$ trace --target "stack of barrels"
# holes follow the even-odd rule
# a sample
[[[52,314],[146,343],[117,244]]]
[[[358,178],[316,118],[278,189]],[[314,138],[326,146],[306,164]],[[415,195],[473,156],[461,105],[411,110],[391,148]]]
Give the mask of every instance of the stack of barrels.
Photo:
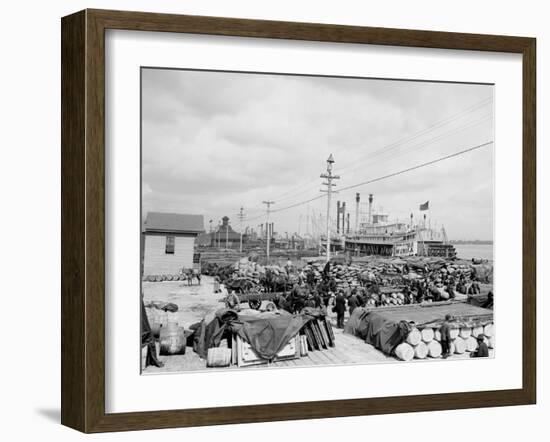
[[[425,327],[421,329],[413,328],[408,334],[404,342],[398,345],[394,351],[396,357],[401,360],[408,361],[415,359],[438,358],[442,355],[441,336],[439,328]],[[484,336],[484,340],[490,349],[495,347],[494,327],[493,322],[482,325],[456,327],[451,329],[451,343],[450,350],[451,354],[462,354],[475,351],[478,347],[477,338],[480,334]]]

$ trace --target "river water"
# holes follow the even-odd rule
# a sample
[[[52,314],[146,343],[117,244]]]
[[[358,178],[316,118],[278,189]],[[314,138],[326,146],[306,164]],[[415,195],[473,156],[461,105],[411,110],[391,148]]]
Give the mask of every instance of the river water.
[[[458,258],[464,259],[481,258],[491,260],[493,260],[493,244],[455,244],[454,246],[456,250]]]

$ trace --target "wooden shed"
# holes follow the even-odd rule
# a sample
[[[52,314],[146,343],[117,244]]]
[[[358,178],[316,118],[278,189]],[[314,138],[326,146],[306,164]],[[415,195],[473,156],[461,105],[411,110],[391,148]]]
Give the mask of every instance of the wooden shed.
[[[144,223],[143,234],[143,276],[177,274],[184,268],[192,268],[195,242],[196,237],[204,231],[204,220],[202,215],[196,215],[154,212],[149,212]]]

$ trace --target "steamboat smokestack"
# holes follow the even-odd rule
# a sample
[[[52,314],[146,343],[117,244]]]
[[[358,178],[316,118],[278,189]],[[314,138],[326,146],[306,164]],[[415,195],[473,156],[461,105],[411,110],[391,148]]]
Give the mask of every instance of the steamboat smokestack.
[[[343,202],[341,208],[342,213],[341,216],[341,227],[342,225],[341,233],[344,234],[346,229],[345,223],[346,217],[346,202]]]
[[[368,223],[371,224],[372,222],[372,208],[373,198],[373,194],[369,194],[368,203]]]
[[[338,235],[340,232],[340,219],[341,209],[341,205],[340,201],[337,201],[337,226],[336,230]]]
[[[360,193],[356,193],[355,201],[356,201],[355,221],[355,231],[357,234],[359,227],[359,217],[360,197]]]

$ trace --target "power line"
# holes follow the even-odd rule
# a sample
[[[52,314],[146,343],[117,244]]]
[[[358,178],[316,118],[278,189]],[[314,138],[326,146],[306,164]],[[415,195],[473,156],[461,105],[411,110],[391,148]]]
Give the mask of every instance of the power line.
[[[340,192],[376,182],[412,171],[452,158],[457,157],[464,154],[487,146],[495,142],[493,141],[489,141],[442,157],[396,172],[385,175],[384,176],[358,183],[342,188],[338,191]],[[271,213],[279,212],[303,205],[324,197],[324,195],[320,195],[294,204],[271,211]]]
[[[384,153],[398,147],[423,135],[457,120],[492,102],[491,96],[459,112],[437,122],[417,132],[384,146],[377,150],[368,154],[365,158],[372,158],[380,153]],[[356,165],[354,164],[343,168],[340,170],[343,171]]]
[[[492,102],[492,97],[488,97],[460,111],[434,123],[423,129],[384,146],[362,158],[362,162],[390,151],[418,138],[436,129],[440,128],[461,118],[479,109]],[[313,181],[309,181],[301,185],[294,186],[280,194],[276,199],[279,201],[286,200],[307,192],[307,188],[297,193],[293,192],[300,189],[313,187],[317,187],[317,180]],[[340,169],[340,173],[347,171],[351,168],[352,171],[357,169],[357,161],[354,164],[346,166]],[[448,135],[461,129],[455,128],[447,133]],[[446,134],[439,134],[436,139],[445,135]],[[461,127],[466,128],[471,122]],[[294,195],[288,195],[292,193]]]
[[[483,123],[491,118],[491,114],[486,114],[480,120],[471,121],[461,126],[460,126],[411,146],[408,149],[404,154],[408,155],[413,152],[424,148],[442,139]],[[315,188],[315,183],[294,194],[279,199],[278,202],[291,199],[309,192]],[[388,160],[394,160],[398,158],[394,156],[389,158],[382,158],[369,162],[368,167]],[[348,171],[348,173],[352,173],[362,168],[364,163],[363,162]],[[388,152],[382,152],[383,154]]]
[[[467,153],[481,148],[490,145],[495,141],[489,141],[478,145],[437,159],[424,163],[405,169],[401,171],[392,173],[381,177],[366,181],[352,185],[340,189],[341,192],[347,190],[362,186],[363,185],[370,184],[385,179],[396,176],[424,167]]]
[[[492,118],[492,114],[487,114],[478,120],[472,121],[443,133],[423,141],[417,144],[410,146],[405,153],[407,155],[414,151],[422,149],[440,140],[456,134],[466,129],[470,129],[487,121]],[[381,158],[374,161],[369,161],[368,165],[377,164],[389,160],[389,159],[393,160],[397,157]],[[349,174],[363,167],[363,162],[348,170]],[[382,152],[381,155],[383,155],[390,152]],[[378,156],[373,154],[373,157],[367,157],[372,158]]]

